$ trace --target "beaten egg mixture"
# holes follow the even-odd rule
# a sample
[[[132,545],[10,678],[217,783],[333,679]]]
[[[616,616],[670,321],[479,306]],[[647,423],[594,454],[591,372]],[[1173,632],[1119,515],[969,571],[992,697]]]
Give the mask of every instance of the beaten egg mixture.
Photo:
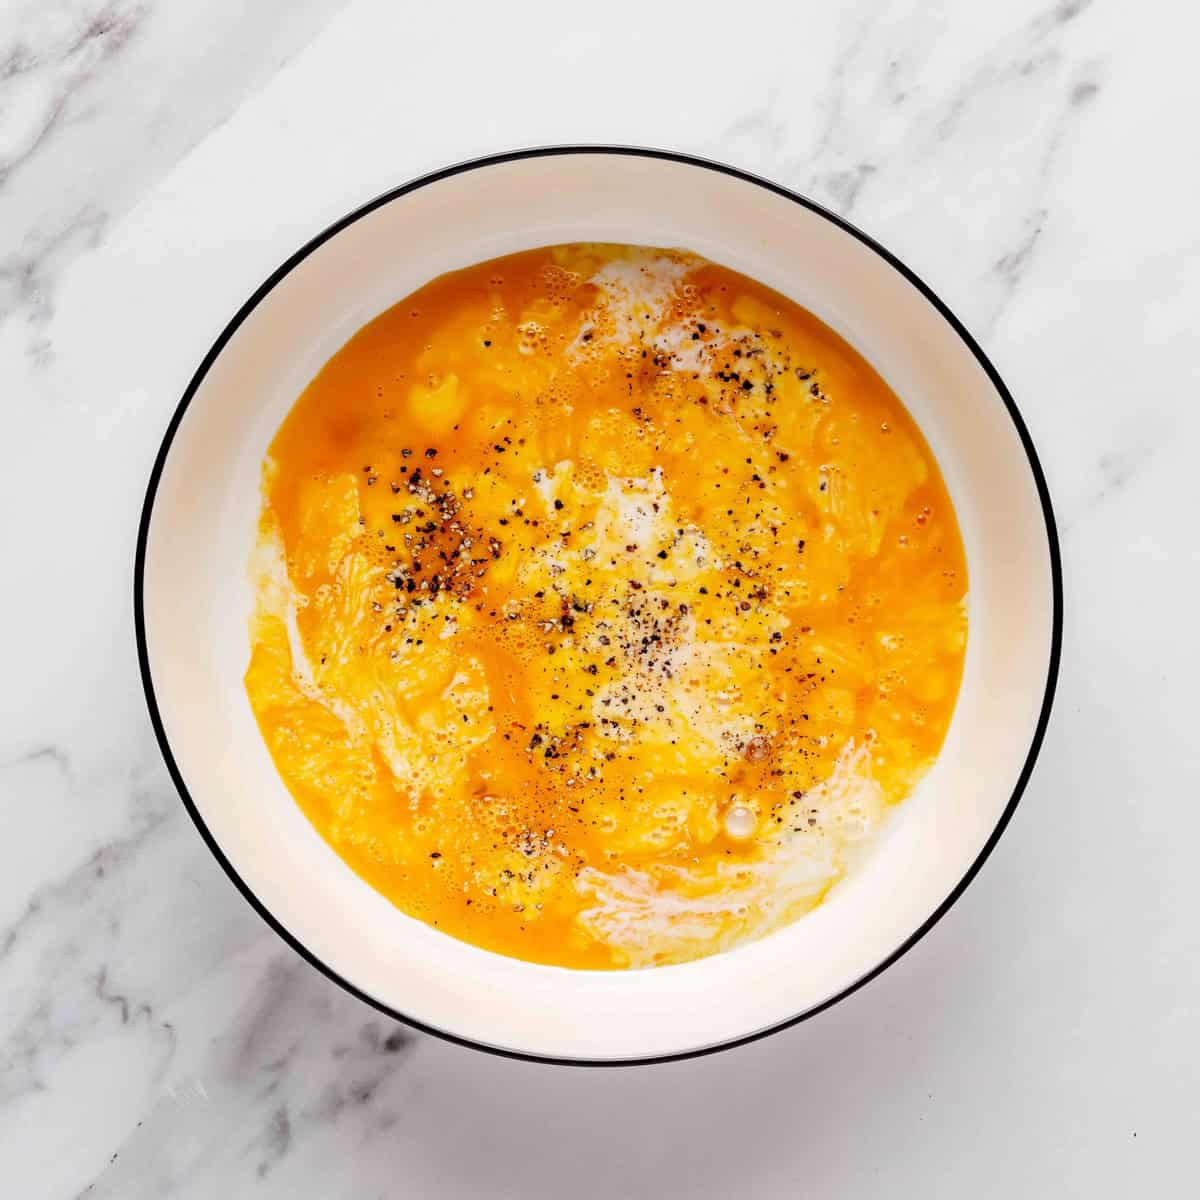
[[[521,959],[578,968],[636,967],[695,959],[765,933],[811,909],[863,852],[888,810],[907,795],[941,748],[959,687],[966,638],[964,554],[953,510],[931,452],[899,401],[861,357],[810,313],[749,279],[684,252],[571,244],[505,257],[436,279],[362,329],[312,380],[274,439],[265,462],[247,693],[281,777],[316,828],[352,868],[405,912],[465,941]]]

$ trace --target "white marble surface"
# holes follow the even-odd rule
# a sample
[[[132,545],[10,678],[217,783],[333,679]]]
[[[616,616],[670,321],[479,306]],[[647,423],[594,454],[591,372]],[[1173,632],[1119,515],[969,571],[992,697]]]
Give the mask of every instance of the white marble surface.
[[[0,696],[0,1162],[6,1197],[168,1197],[1121,1196],[1189,1194],[1200,1097],[1200,754],[1196,732],[1200,357],[1193,332],[1200,306],[1197,19],[1186,4],[1024,0],[988,5],[904,0],[731,5],[398,4],[388,0],[0,0],[0,625],[4,639]],[[372,193],[447,161],[522,144],[585,140],[661,144],[729,160],[777,178],[848,214],[918,269],[982,339],[1022,405],[1050,478],[1063,532],[1068,614],[1060,696],[1040,764],[1010,830],[968,894],[918,948],[870,986],[816,1020],[742,1050],[665,1067],[593,1071],[507,1062],[400,1030],[322,978],[273,937],[212,861],[167,780],[142,704],[131,627],[132,546],[145,477],[169,414],[199,359],[234,308],[299,242]]]

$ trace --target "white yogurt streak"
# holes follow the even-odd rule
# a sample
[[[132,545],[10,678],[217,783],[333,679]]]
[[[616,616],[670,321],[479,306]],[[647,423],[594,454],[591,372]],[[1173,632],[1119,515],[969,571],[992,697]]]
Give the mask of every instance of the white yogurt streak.
[[[883,812],[882,792],[870,774],[870,757],[867,746],[850,742],[843,750],[830,777],[805,795],[800,812],[786,821],[783,832],[764,831],[758,836],[759,858],[747,864],[718,863],[706,873],[696,868],[661,868],[653,873],[626,868],[610,873],[590,867],[580,873],[576,886],[588,903],[577,919],[584,930],[622,955],[632,967],[649,966],[665,958],[675,961],[698,957],[741,941],[763,936],[810,908],[844,872],[881,824]]]

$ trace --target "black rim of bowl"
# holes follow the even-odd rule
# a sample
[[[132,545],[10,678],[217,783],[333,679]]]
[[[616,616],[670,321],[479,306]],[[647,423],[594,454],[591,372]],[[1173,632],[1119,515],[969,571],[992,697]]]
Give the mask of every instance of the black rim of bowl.
[[[447,1041],[512,1059],[574,1066],[627,1066],[676,1061],[710,1054],[756,1041],[818,1015],[876,978],[920,941],[958,900],[988,858],[1008,824],[1027,785],[1046,733],[1058,676],[1063,632],[1063,587],[1061,558],[1053,510],[1045,477],[1024,420],[1000,375],[963,324],[920,277],[877,241],[822,205],[767,179],[723,163],[673,151],[628,146],[570,145],[526,148],[468,160],[422,176],[379,195],[326,227],[281,264],[240,308],[219,335],[191,379],[170,420],[150,474],[139,525],[134,568],[134,615],[140,674],[152,725],[167,768],[186,808],[213,855],[252,907],[291,948],[343,989],[393,1019]],[[328,240],[373,211],[429,184],[470,171],[525,159],[569,155],[614,155],[657,159],[719,173],[776,194],[825,219],[875,252],[925,297],[973,354],[1002,400],[1025,451],[1042,509],[1051,565],[1053,614],[1051,645],[1044,693],[1034,736],[1008,802],[991,835],[963,877],[926,921],[887,957],[853,983],[825,1001],[768,1028],[728,1041],[664,1055],[615,1059],[565,1058],[502,1048],[462,1037],[415,1020],[370,996],[319,959],[268,910],[230,862],[201,817],[173,755],[156,700],[145,632],[144,573],[149,527],[160,477],[181,421],[213,363],[254,308],[294,268]]]

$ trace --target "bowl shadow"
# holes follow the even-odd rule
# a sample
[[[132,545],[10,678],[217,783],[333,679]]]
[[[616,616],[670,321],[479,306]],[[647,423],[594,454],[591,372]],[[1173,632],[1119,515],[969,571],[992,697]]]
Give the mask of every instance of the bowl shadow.
[[[867,1148],[887,1145],[888,1130],[910,1126],[916,1106],[927,1111],[933,1099],[928,1082],[940,1075],[939,1056],[961,1051],[977,994],[994,985],[1003,965],[988,956],[973,922],[950,921],[873,983],[817,1017],[769,1038],[703,1058],[643,1067],[595,1069],[514,1062],[443,1044],[421,1046],[428,1081],[420,1088],[418,1154],[438,1164],[449,1194],[538,1198],[667,1195],[753,1196],[800,1184],[808,1195],[839,1195]]]

